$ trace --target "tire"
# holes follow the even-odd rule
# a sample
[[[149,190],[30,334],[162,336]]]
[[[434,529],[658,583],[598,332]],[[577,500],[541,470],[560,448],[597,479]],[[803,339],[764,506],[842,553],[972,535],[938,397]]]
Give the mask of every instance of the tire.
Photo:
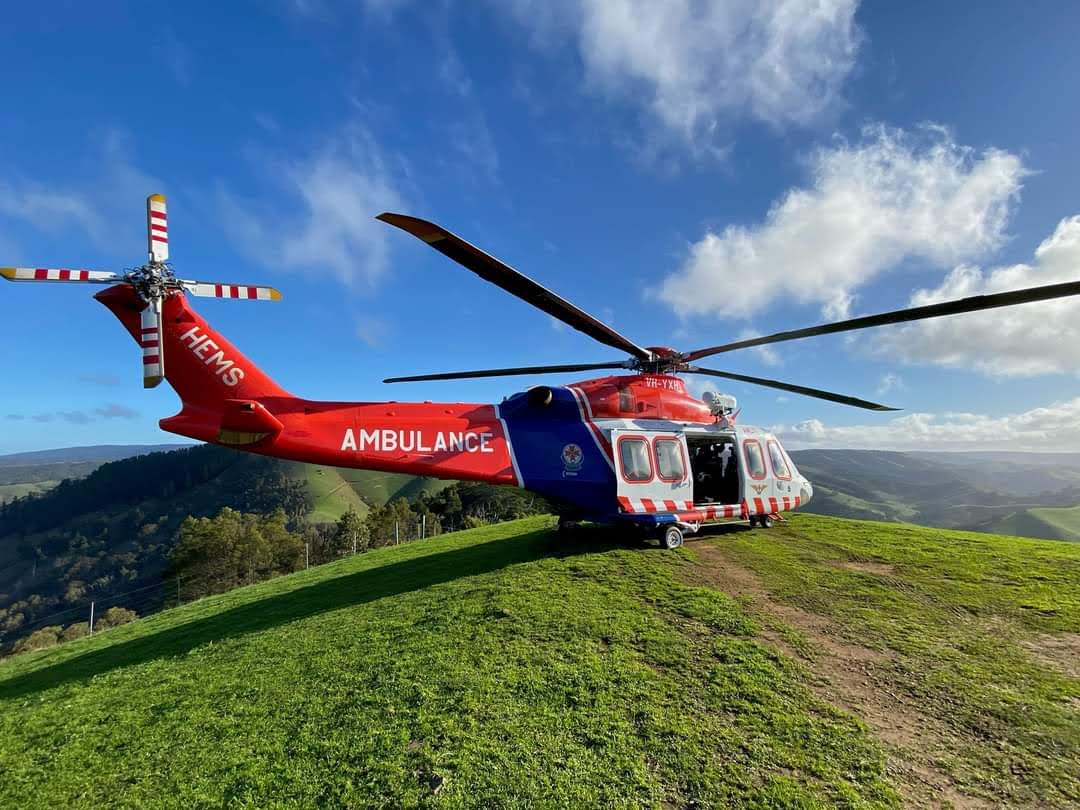
[[[768,529],[772,527],[774,522],[771,516],[767,515],[763,515],[759,517],[759,526],[764,529]]]
[[[755,514],[755,516],[749,516],[749,525],[751,529],[757,528],[758,524],[758,518]]]
[[[663,547],[669,550],[673,550],[677,549],[683,545],[684,537],[682,530],[677,525],[669,525],[662,531],[661,540]]]

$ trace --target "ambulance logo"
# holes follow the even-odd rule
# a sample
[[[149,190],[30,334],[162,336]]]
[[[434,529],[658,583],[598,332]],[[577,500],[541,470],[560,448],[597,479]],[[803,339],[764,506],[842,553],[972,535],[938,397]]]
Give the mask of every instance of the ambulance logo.
[[[583,466],[584,455],[580,446],[574,443],[570,443],[565,445],[562,451],[561,456],[564,469],[568,472],[576,472]]]

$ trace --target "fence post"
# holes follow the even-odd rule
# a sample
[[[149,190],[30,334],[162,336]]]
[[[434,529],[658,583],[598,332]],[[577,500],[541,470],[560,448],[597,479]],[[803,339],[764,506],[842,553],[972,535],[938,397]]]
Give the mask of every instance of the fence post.
[[[305,569],[309,568],[310,564],[310,543],[305,541]]]
[[[426,512],[422,516],[422,530],[421,539],[426,539]]]
[[[92,635],[93,631],[94,621],[94,614],[95,602],[92,600],[90,608],[89,625],[88,623],[89,631],[88,635]]]
[[[400,542],[399,529],[399,525],[398,521],[395,521],[395,545],[399,544]]]

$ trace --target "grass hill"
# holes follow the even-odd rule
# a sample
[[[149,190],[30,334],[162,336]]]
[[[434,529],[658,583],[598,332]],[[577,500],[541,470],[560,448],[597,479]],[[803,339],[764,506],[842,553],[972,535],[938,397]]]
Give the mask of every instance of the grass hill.
[[[835,516],[918,523],[923,525],[1025,535],[1053,539],[1080,540],[1080,533],[1072,522],[1054,522],[1038,512],[1072,508],[1080,503],[1080,456],[1069,454],[988,452],[984,453],[910,453],[858,450],[803,450],[790,453],[797,466],[814,484],[815,496],[808,508],[813,513]]]
[[[535,518],[380,550],[210,598],[55,648],[0,662],[0,805],[12,807],[156,806],[485,807],[723,807],[1076,806],[1080,797],[1080,545],[800,515],[767,533],[735,527],[693,541],[679,553],[633,548],[614,530],[587,531],[553,552],[549,518]]]

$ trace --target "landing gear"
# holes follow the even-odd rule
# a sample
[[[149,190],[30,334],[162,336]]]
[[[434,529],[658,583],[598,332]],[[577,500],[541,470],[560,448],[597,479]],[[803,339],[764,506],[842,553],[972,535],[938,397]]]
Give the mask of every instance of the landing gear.
[[[577,521],[571,520],[564,516],[560,516],[558,520],[557,531],[560,539],[569,539],[576,531],[579,525]]]
[[[682,546],[684,541],[684,534],[680,527],[676,525],[668,525],[663,530],[661,536],[661,540],[663,547],[669,550],[675,550]]]
[[[756,516],[751,516],[749,520],[750,526],[752,528],[757,528],[770,529],[773,525],[773,518],[769,515],[760,515]]]

